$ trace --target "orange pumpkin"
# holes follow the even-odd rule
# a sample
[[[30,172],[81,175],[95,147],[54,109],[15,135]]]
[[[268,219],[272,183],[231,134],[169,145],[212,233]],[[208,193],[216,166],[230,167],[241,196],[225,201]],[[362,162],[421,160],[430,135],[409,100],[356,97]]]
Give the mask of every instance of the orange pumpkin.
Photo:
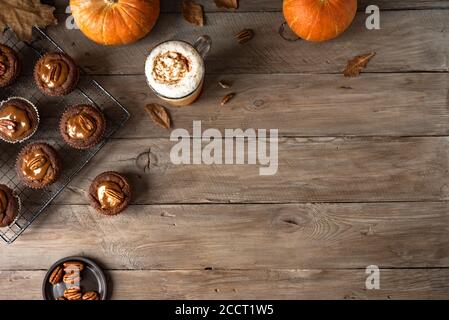
[[[351,24],[355,16],[357,9],[357,0],[284,0],[283,5],[283,11],[286,21],[291,29],[302,39],[312,41],[325,41],[335,38],[345,31]]]
[[[160,0],[70,0],[70,5],[71,11],[77,25],[84,34],[90,39],[100,44],[107,45],[123,45],[135,42],[147,35],[153,28],[159,16],[160,8]]]

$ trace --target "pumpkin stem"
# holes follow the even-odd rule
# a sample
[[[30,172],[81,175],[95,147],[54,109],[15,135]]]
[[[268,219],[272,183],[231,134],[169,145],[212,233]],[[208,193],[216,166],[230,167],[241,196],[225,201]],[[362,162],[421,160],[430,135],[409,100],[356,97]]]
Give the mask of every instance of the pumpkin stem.
[[[106,4],[110,4],[110,5],[118,3],[119,0],[104,0]]]

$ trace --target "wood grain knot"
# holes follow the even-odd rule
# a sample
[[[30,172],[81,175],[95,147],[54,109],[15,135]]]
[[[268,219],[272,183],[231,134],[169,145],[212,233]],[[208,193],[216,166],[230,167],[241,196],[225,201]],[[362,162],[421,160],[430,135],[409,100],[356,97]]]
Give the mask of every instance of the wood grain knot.
[[[150,171],[151,163],[151,148],[149,148],[148,151],[140,153],[136,158],[136,164],[137,168],[145,173],[149,172]]]
[[[253,105],[255,108],[259,108],[263,106],[265,102],[265,101],[261,99],[257,99],[259,100],[255,100],[253,103]]]
[[[302,230],[309,224],[309,220],[307,217],[293,214],[289,213],[279,215],[276,219],[275,224],[280,227],[282,231],[289,233],[298,232],[296,231]]]

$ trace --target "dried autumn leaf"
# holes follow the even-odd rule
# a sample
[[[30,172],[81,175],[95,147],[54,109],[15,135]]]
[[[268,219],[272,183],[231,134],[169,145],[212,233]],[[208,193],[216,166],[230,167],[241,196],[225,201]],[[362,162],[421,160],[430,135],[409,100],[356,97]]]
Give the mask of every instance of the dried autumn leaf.
[[[238,0],[214,0],[215,3],[218,8],[235,9],[239,8],[238,7]]]
[[[167,111],[163,106],[153,103],[145,106],[145,109],[148,114],[153,122],[154,122],[158,125],[163,128],[168,129],[171,127],[171,122],[170,117]]]
[[[344,71],[344,76],[347,77],[355,77],[359,76],[362,70],[366,67],[368,63],[376,54],[375,51],[374,53],[370,53],[361,55],[359,55],[348,61],[347,67]]]
[[[221,80],[217,83],[219,84],[221,88],[226,89],[230,88],[231,86],[231,84],[223,80]]]
[[[193,1],[188,0],[184,0],[182,4],[182,12],[185,20],[189,22],[190,23],[201,26],[205,25],[204,24],[204,16],[203,7]]]
[[[32,26],[41,27],[45,27],[53,24],[57,24],[57,21],[53,14],[54,7],[47,5],[41,4],[39,0],[0,0],[0,31],[3,31],[6,27],[10,27],[15,32],[19,39],[26,41],[32,41]]]

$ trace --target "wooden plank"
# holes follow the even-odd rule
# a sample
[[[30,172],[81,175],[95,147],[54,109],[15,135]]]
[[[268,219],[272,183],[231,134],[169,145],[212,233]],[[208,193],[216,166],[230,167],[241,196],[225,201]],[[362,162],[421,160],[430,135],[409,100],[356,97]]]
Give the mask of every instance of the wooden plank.
[[[449,8],[449,1],[445,0],[400,0],[358,0],[358,7],[359,11],[364,11],[367,6],[372,5],[377,5],[382,10],[421,9],[434,9]],[[282,11],[282,4],[283,0],[240,0],[239,2],[240,6],[237,12],[264,11]],[[180,5],[178,1],[162,1],[162,10],[165,12],[176,12],[180,11]],[[227,11],[225,10],[217,9],[212,0],[196,0],[196,2],[202,4],[206,12]],[[227,12],[233,12],[232,10]]]
[[[246,75],[211,75],[207,77],[204,91],[200,100],[189,108],[170,108],[174,128],[191,128],[193,120],[201,120],[204,128],[215,128],[223,131],[227,128],[278,128],[280,136],[346,136],[350,135],[363,136],[381,135],[386,136],[402,136],[449,135],[449,119],[448,98],[449,74],[366,74],[357,79],[347,79],[340,75]],[[171,133],[154,125],[149,119],[144,110],[146,104],[152,102],[160,102],[147,86],[144,76],[102,76],[96,78],[107,90],[127,107],[133,115],[130,121],[116,136],[122,138],[168,137]],[[237,96],[224,108],[220,108],[219,104],[224,95],[231,91],[238,92]],[[230,90],[222,90],[217,83],[223,79],[234,84]]]
[[[449,49],[447,45],[447,33],[443,30],[449,30],[448,10],[411,10],[409,11],[389,11],[382,13],[382,30],[367,30],[365,26],[366,15],[362,13],[358,14],[351,28],[336,40],[323,43],[289,42],[280,37],[278,30],[283,22],[282,14],[276,12],[242,13],[229,14],[225,13],[209,13],[207,26],[201,28],[187,24],[179,14],[163,14],[151,35],[134,45],[110,48],[95,44],[86,38],[77,30],[67,31],[65,24],[65,15],[59,16],[61,23],[56,27],[48,28],[49,34],[81,64],[91,74],[142,74],[145,58],[151,48],[161,41],[178,38],[192,42],[201,34],[209,34],[214,42],[212,51],[207,62],[207,73],[341,73],[349,59],[358,54],[375,51],[378,55],[370,62],[366,72],[448,71]],[[233,35],[244,28],[253,28],[256,34],[253,40],[245,45],[239,45]]]
[[[176,143],[165,139],[142,139],[114,140],[107,144],[80,176],[74,179],[71,187],[75,192],[66,192],[54,201],[65,204],[85,204],[86,200],[82,191],[87,189],[94,176],[104,171],[115,170],[126,172],[135,189],[134,204],[190,203],[246,203],[325,202],[420,201],[449,200],[448,137],[421,138],[283,138],[279,140],[279,165],[277,174],[269,176],[260,176],[260,165],[174,165],[170,159],[170,151]]]
[[[449,8],[449,1],[445,0],[361,0],[358,5],[360,11],[364,10],[368,5],[377,5],[382,10],[417,9],[432,9]],[[238,11],[230,10],[226,12],[246,12],[269,11],[282,11],[282,0],[244,0],[239,2],[239,7]],[[168,12],[180,12],[181,1],[175,0],[161,0],[161,11],[165,13]],[[217,8],[213,1],[209,0],[194,0],[203,6],[205,12],[210,12],[227,11],[224,9]],[[59,13],[64,12],[69,4],[69,0],[54,0],[53,3],[56,7]],[[48,0],[48,4],[53,2]]]
[[[374,263],[384,268],[391,267],[449,267],[449,238],[447,227],[449,223],[448,204],[443,202],[411,203],[387,203],[248,205],[192,205],[132,206],[124,213],[116,217],[101,216],[88,206],[52,206],[12,246],[0,245],[0,270],[22,270],[45,269],[62,257],[73,255],[85,255],[96,259],[111,269],[254,269],[281,268],[296,269],[363,268]]]
[[[265,270],[243,271],[239,270],[221,271],[110,271],[109,275],[113,284],[112,299],[188,299],[325,299],[447,299],[449,292],[449,287],[448,283],[449,273],[448,269],[434,269],[430,270],[422,269],[387,269],[381,271],[381,290],[365,290],[366,275],[364,270]],[[10,300],[15,299],[42,299],[41,287],[44,271],[2,271],[0,277],[8,281],[0,281],[0,299]]]

